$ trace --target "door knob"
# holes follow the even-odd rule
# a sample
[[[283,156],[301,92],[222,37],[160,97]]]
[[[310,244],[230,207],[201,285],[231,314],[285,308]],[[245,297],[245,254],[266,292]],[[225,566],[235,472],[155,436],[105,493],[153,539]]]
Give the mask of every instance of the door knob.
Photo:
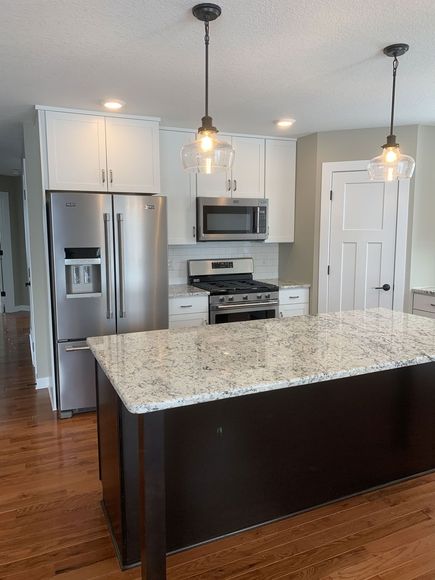
[[[373,288],[376,289],[381,290],[388,291],[392,288],[391,287],[389,284],[385,284],[382,286]]]

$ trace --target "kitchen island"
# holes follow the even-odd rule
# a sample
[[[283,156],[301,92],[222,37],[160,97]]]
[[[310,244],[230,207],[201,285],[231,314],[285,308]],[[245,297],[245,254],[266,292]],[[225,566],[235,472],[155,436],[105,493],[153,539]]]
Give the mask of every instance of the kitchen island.
[[[97,362],[97,397],[100,473],[103,489],[103,504],[122,566],[128,566],[138,562],[142,543],[142,578],[165,579],[165,562],[167,553],[407,477],[435,469],[435,320],[378,309],[331,314],[109,336],[87,339]]]

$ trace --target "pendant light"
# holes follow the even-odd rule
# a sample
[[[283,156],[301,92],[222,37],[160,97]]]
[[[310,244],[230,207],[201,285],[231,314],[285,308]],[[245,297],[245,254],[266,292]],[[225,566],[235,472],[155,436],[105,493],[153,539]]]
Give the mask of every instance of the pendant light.
[[[383,150],[382,154],[374,158],[369,162],[368,171],[370,178],[374,180],[391,181],[398,179],[412,178],[415,166],[415,162],[413,158],[400,152],[399,144],[396,141],[396,137],[393,132],[394,128],[395,95],[396,85],[396,76],[399,63],[398,58],[408,51],[409,45],[401,43],[388,46],[383,51],[386,56],[393,58],[393,74],[392,95],[390,133],[387,137],[387,142],[382,146]]]
[[[193,172],[200,173],[211,174],[220,171],[227,171],[231,168],[234,157],[234,150],[229,143],[217,139],[218,130],[213,126],[213,122],[208,110],[208,96],[209,92],[208,88],[209,70],[209,23],[219,17],[221,13],[221,9],[218,5],[209,3],[203,3],[195,6],[192,10],[193,15],[199,20],[204,22],[205,30],[205,113],[195,141],[186,145],[182,148],[181,155],[183,165],[185,169]]]

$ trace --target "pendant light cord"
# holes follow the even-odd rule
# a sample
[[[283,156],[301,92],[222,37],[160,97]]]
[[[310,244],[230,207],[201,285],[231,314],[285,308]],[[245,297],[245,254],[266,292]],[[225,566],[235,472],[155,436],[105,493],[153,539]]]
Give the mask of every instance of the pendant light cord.
[[[397,70],[399,63],[397,56],[395,56],[393,62],[393,74],[392,97],[391,114],[390,129],[390,135],[393,135],[394,125],[395,100],[396,84],[396,78]]]
[[[209,22],[205,20],[205,35],[204,39],[205,43],[205,117],[208,117],[208,89],[209,81],[208,77],[209,71],[209,43],[210,39],[209,34]]]

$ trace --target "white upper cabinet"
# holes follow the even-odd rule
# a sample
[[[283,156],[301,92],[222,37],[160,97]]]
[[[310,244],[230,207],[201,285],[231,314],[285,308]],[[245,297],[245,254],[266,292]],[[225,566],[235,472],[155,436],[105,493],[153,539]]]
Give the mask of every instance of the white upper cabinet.
[[[53,190],[70,190],[101,191],[107,188],[105,125],[104,117],[91,115],[46,111],[47,164],[49,188]]]
[[[251,198],[264,197],[264,138],[244,137],[217,134],[219,139],[231,143],[235,151],[235,156],[232,170],[229,174],[223,173],[217,173],[209,175],[199,174],[197,178],[197,195],[203,197],[240,197]]]
[[[144,193],[160,193],[159,139],[159,127],[157,121],[138,120],[115,117],[106,117],[106,129],[107,160],[108,180],[108,190],[115,192]]]
[[[232,144],[235,151],[235,156],[232,171],[232,197],[251,198],[264,198],[264,177],[265,173],[264,168],[264,162],[265,140],[261,138],[242,137],[234,136],[232,139]]]
[[[160,192],[159,141],[159,126],[157,121],[142,119],[134,119],[46,110],[46,136],[48,187],[53,190],[104,191],[153,194]]]
[[[265,174],[265,196],[269,201],[269,235],[267,242],[283,243],[294,242],[295,182],[296,142],[271,139],[266,139],[266,148],[265,157],[266,161]]]
[[[196,197],[195,174],[183,170],[180,153],[183,145],[195,140],[195,132],[174,131],[163,129],[160,133],[161,194],[167,196],[168,226],[168,243],[173,245],[180,244],[196,244]]]
[[[218,172],[209,175],[205,174],[197,174],[197,197],[231,197],[231,173],[227,174],[226,172]],[[231,143],[232,137],[228,135],[218,133],[218,139],[226,142]]]

